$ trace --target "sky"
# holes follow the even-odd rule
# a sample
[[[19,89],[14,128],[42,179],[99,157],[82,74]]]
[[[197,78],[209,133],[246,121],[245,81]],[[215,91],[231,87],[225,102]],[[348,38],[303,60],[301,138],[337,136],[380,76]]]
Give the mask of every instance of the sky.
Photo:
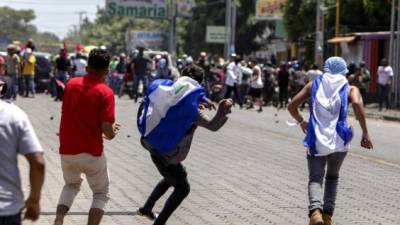
[[[94,21],[98,5],[103,8],[105,4],[105,0],[0,0],[0,6],[7,6],[16,9],[31,9],[35,11],[36,18],[32,23],[41,31],[48,31],[54,33],[61,38],[64,38],[69,30],[75,25],[79,25],[79,18],[78,11],[85,11],[88,18],[92,21]]]

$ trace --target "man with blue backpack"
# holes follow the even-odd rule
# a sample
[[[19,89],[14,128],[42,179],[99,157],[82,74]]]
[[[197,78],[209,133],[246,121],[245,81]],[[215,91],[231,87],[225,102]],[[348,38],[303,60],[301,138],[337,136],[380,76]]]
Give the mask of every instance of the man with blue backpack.
[[[141,142],[144,148],[150,152],[151,158],[163,178],[156,186],[150,195],[143,207],[138,210],[139,214],[148,218],[154,221],[154,225],[164,225],[170,216],[187,196],[190,191],[190,186],[187,179],[187,173],[181,162],[186,158],[189,152],[194,134],[197,127],[200,126],[212,131],[217,131],[223,126],[228,119],[227,114],[231,113],[232,99],[225,99],[220,102],[215,116],[211,119],[206,116],[201,110],[204,105],[210,104],[205,97],[205,91],[201,84],[204,76],[204,72],[199,66],[191,65],[182,70],[182,77],[175,82],[168,80],[157,80],[152,83],[149,88],[144,101],[139,109],[138,118],[138,127],[142,135]],[[174,190],[166,202],[158,217],[154,214],[152,210],[155,204],[167,191],[172,186]]]

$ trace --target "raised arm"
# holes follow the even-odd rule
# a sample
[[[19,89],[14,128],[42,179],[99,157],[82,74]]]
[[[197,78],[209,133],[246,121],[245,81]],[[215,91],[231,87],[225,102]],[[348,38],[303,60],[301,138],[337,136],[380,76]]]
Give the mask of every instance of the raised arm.
[[[363,104],[360,92],[358,88],[354,86],[350,87],[349,95],[349,99],[351,103],[354,110],[355,115],[358,120],[363,133],[362,135],[361,146],[368,149],[372,149],[373,145],[370,139],[366,122],[365,114],[363,106]]]
[[[210,119],[205,115],[202,113],[200,113],[197,125],[205,128],[212,131],[217,131],[225,124],[228,119],[227,115],[231,112],[232,103],[233,104],[231,99],[223,99],[219,104],[217,112],[214,117]]]

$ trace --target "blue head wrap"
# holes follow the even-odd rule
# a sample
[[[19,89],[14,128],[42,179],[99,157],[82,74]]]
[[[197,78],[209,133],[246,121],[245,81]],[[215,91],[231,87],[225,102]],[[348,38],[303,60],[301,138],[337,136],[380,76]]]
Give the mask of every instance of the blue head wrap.
[[[348,72],[347,65],[344,59],[340,57],[329,57],[325,62],[324,69],[325,73],[336,74],[340,74],[345,76]]]

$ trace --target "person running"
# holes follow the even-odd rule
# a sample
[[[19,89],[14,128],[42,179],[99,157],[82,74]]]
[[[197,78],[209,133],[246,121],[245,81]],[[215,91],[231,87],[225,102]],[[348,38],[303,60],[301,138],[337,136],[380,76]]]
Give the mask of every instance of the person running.
[[[98,49],[90,51],[87,70],[88,74],[82,77],[73,78],[66,84],[64,99],[62,106],[62,111],[60,127],[60,146],[59,150],[61,161],[61,166],[65,183],[59,199],[54,225],[62,225],[65,217],[72,205],[75,197],[79,191],[82,182],[81,178],[81,174],[85,174],[90,187],[93,193],[93,199],[89,213],[87,225],[99,225],[104,213],[104,208],[109,199],[109,181],[107,165],[103,144],[103,138],[110,140],[116,136],[119,126],[115,121],[115,108],[114,95],[112,91],[104,82],[109,71],[110,55],[106,50]]]
[[[22,63],[23,63],[23,67],[22,71],[25,83],[25,97],[29,97],[29,93],[30,95],[31,93],[33,98],[35,95],[35,82],[34,84],[35,71],[36,57],[32,54],[32,49],[28,48],[25,51]]]
[[[193,65],[185,68],[182,73],[182,77],[178,79],[175,83],[168,80],[157,80],[154,82],[163,82],[169,85],[152,90],[154,83],[149,87],[154,95],[150,94],[149,99],[153,99],[148,104],[146,109],[146,99],[143,107],[139,108],[138,118],[139,130],[141,130],[142,136],[141,140],[143,147],[149,151],[153,162],[163,178],[156,186],[150,195],[143,207],[139,208],[138,213],[154,221],[154,225],[164,225],[168,219],[190,192],[190,186],[187,177],[187,173],[182,163],[189,153],[192,141],[196,128],[200,126],[212,131],[217,131],[225,124],[228,119],[227,114],[229,114],[232,106],[232,101],[227,99],[220,101],[216,115],[211,120],[198,108],[198,104],[201,99],[205,101],[205,90],[200,85],[204,78],[204,72],[200,67]],[[161,212],[158,217],[152,211],[156,203],[167,191],[172,186],[174,190],[166,202]],[[161,121],[158,121],[159,115],[150,113],[159,110],[167,112],[170,118],[166,117]],[[175,100],[180,99],[176,105],[168,105],[169,101],[164,100],[169,96]],[[172,129],[174,132],[167,136],[163,135],[167,128]],[[179,110],[178,114],[170,110]],[[153,109],[148,111],[150,104]]]
[[[331,225],[335,206],[340,168],[347,154],[348,149],[353,136],[352,128],[346,122],[349,101],[352,105],[362,130],[362,136],[361,145],[363,148],[372,149],[373,145],[369,136],[363,106],[358,88],[349,85],[345,76],[348,71],[345,61],[339,57],[332,57],[326,60],[324,69],[325,73],[306,85],[293,99],[288,108],[291,115],[297,122],[306,135],[304,145],[308,150],[307,158],[308,162],[309,176],[308,190],[309,196],[309,207],[310,225]],[[303,118],[298,109],[301,104],[310,98],[310,117],[308,122]],[[324,177],[325,179],[325,191],[322,190]]]
[[[250,82],[250,91],[249,93],[252,99],[252,100],[249,107],[248,106],[249,109],[254,107],[253,105],[255,101],[259,106],[258,112],[262,112],[262,105],[263,107],[262,99],[262,95],[263,85],[261,68],[257,65],[254,63],[250,64],[252,65],[253,73]]]
[[[22,218],[35,221],[40,217],[40,206],[41,192],[44,181],[45,173],[45,165],[42,148],[27,115],[18,107],[10,103],[0,100],[0,183],[0,225],[21,225]],[[25,202],[23,192],[21,185],[20,174],[18,167],[18,155],[23,155],[29,163],[30,191],[29,196]],[[5,83],[0,79],[0,98],[3,90]],[[25,215],[21,215],[23,210]]]

